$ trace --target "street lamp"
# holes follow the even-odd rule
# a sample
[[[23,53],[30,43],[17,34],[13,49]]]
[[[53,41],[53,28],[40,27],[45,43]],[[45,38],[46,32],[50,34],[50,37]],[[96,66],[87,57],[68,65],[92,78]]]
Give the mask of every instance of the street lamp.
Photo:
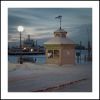
[[[25,31],[24,30],[24,27],[22,26],[18,26],[18,28],[17,29],[20,34],[20,64],[24,63],[22,61],[22,55],[21,52],[22,54],[22,50],[21,37],[21,32]]]

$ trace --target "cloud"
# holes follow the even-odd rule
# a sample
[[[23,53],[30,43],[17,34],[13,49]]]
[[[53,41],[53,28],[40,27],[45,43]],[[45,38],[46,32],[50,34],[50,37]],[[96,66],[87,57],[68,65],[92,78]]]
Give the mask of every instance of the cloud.
[[[22,33],[23,39],[27,37],[28,34],[30,34],[32,38],[40,39],[41,38],[51,37],[53,36],[53,32],[59,28],[59,20],[56,20],[55,17],[59,15],[62,15],[62,28],[64,28],[67,32],[68,30],[68,36],[76,41],[77,41],[79,36],[81,38],[83,35],[84,39],[83,41],[87,40],[85,38],[87,35],[86,28],[90,28],[89,31],[92,30],[92,9],[90,8],[9,8],[8,11],[8,41],[18,41],[19,39],[19,32],[17,31],[17,27],[20,25],[24,26],[24,32]],[[92,33],[91,31],[90,34]],[[84,35],[85,33],[85,37]]]

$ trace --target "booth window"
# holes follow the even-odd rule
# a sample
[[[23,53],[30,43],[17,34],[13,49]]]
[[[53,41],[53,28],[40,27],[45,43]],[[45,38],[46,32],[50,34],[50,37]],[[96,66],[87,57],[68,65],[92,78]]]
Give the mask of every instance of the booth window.
[[[48,50],[48,58],[53,58],[53,50]]]
[[[54,57],[59,57],[59,50],[54,50]]]

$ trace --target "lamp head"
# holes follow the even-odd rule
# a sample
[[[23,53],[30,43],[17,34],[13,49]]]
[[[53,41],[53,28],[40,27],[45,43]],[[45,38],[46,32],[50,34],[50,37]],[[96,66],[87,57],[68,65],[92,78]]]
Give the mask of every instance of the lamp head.
[[[22,26],[18,26],[18,28],[17,28],[19,32],[23,32],[24,31],[24,27]]]

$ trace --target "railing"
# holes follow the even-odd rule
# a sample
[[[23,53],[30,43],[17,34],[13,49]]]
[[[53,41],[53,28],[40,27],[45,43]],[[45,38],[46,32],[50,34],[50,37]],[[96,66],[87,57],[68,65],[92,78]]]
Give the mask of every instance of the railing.
[[[8,52],[8,55],[21,55],[19,54],[26,55],[42,55],[46,53],[44,52]]]

